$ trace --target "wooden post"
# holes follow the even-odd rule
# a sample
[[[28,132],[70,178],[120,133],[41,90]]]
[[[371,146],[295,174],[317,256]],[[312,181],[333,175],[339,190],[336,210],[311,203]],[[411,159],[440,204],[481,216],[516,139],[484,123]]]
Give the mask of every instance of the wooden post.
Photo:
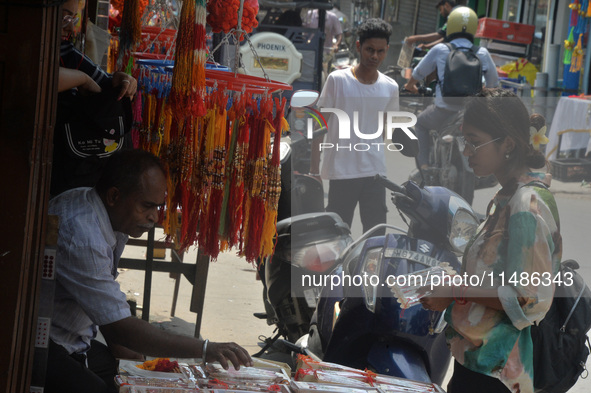
[[[148,233],[148,242],[146,252],[146,266],[145,270],[144,291],[143,301],[142,308],[142,319],[149,322],[150,302],[151,290],[153,269],[154,263],[153,257],[154,253],[154,248],[155,228],[153,227]]]
[[[0,347],[2,351],[0,358],[0,392],[28,392],[33,361],[33,347],[37,321],[37,309],[40,274],[39,268],[45,242],[45,226],[51,165],[53,130],[57,97],[57,84],[60,22],[61,14],[59,3],[52,0],[25,0],[0,2],[0,134],[2,138],[0,145],[0,177],[3,181],[0,197],[2,208],[0,212],[0,284],[1,292],[0,313],[2,320],[0,327]]]

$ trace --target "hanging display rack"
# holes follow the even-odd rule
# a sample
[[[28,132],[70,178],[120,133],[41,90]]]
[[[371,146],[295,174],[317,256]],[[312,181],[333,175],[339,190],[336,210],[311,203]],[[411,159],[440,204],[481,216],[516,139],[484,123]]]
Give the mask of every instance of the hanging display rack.
[[[174,62],[171,47],[164,53],[150,53],[150,42],[143,51],[131,52],[140,89],[135,103],[134,124],[134,144],[159,156],[168,172],[168,194],[163,225],[167,234],[183,249],[195,244],[208,255],[215,258],[219,252],[234,247],[251,262],[272,254],[280,186],[279,144],[271,144],[271,135],[276,137],[289,127],[283,116],[286,101],[280,93],[284,90],[292,90],[292,85],[271,80],[265,71],[250,38],[240,26],[241,16],[236,27],[227,32],[220,43],[209,53],[202,57],[205,39],[205,35],[201,33],[204,2],[200,0],[194,0],[187,10],[181,10],[179,31],[175,36]],[[263,73],[263,77],[243,74],[238,45],[240,38],[245,39]],[[214,53],[231,40],[237,44],[236,56],[232,70],[211,62]],[[174,67],[180,56],[182,68],[183,75]],[[163,36],[151,28],[155,40]],[[270,95],[279,91],[278,99]],[[204,79],[195,78],[200,72]],[[178,80],[175,93],[175,74]],[[182,79],[189,82],[178,85]],[[200,69],[194,59],[199,59]],[[193,43],[192,39],[204,40]]]

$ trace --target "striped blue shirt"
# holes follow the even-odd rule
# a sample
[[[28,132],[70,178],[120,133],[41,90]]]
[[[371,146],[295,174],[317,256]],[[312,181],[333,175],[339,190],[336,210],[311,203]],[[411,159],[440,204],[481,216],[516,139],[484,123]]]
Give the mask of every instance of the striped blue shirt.
[[[112,76],[106,72],[92,61],[89,57],[80,52],[71,42],[62,39],[60,47],[60,66],[71,69],[80,70],[89,76],[103,89],[111,87],[112,80]]]
[[[62,346],[70,353],[85,353],[90,347],[90,342],[96,335],[98,326],[115,322],[131,315],[125,295],[116,281],[118,263],[128,238],[125,234],[113,231],[110,220],[104,205],[95,189],[91,188],[77,188],[65,192],[52,199],[49,205],[49,214],[59,216],[60,220],[57,256],[56,261],[56,286],[54,302],[54,310],[51,322],[50,337],[54,342]]]

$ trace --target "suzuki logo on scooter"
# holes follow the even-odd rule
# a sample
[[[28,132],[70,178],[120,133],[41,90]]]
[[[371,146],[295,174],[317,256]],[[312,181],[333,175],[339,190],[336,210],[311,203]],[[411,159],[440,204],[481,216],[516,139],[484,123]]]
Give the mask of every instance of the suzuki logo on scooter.
[[[426,245],[427,244],[423,244],[419,246],[419,250],[424,253],[428,253],[430,250],[430,246]]]

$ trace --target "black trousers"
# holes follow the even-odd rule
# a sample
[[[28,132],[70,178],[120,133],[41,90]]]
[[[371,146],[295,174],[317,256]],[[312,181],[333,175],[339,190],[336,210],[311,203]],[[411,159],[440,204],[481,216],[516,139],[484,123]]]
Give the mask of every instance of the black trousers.
[[[115,385],[114,378],[118,370],[118,363],[109,350],[107,346],[95,340],[91,341],[91,348],[86,355],[74,354],[70,355],[63,347],[50,340],[44,393],[81,393],[114,393],[118,391]],[[88,360],[88,368],[86,365]]]
[[[387,207],[386,206],[386,191],[384,187],[375,181],[373,177],[366,177],[361,178],[336,180],[330,180],[329,184],[328,201],[328,205],[325,211],[337,213],[351,228],[353,216],[357,203],[359,203],[359,209],[364,233],[376,225],[386,222]]]
[[[454,361],[454,370],[453,375],[448,384],[447,389],[447,393],[472,393],[476,392],[481,393],[510,393],[510,391],[499,379],[470,370],[460,364],[456,361]]]

